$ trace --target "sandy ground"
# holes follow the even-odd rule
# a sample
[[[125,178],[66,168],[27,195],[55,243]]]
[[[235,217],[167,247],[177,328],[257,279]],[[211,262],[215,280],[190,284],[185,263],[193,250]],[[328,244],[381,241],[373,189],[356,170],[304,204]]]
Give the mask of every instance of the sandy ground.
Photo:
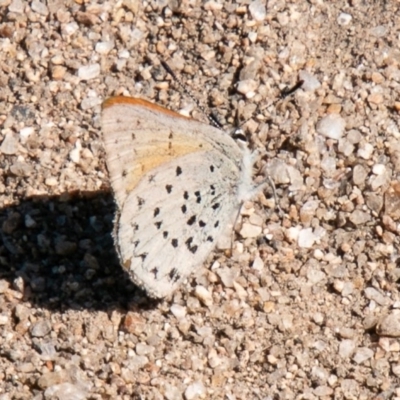
[[[397,1],[237,1],[161,0],[77,1],[0,0],[0,205],[0,400],[17,399],[265,399],[400,399],[400,301],[399,292],[400,146],[399,115],[400,11]],[[228,131],[238,121],[248,120],[244,126],[253,146],[263,153],[254,170],[256,180],[267,170],[275,181],[282,214],[278,212],[269,189],[244,208],[238,224],[232,255],[216,250],[201,270],[195,272],[172,298],[157,303],[132,284],[118,263],[111,235],[115,209],[105,166],[99,119],[102,101],[112,95],[138,96],[207,122],[207,118],[159,66],[164,59],[201,104],[215,112]],[[280,91],[303,78],[304,86],[281,101]]]

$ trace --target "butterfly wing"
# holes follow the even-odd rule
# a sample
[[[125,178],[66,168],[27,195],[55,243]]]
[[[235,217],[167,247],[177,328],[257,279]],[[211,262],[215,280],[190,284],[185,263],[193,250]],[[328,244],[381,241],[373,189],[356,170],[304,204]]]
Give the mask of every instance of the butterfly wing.
[[[204,262],[222,231],[238,207],[237,189],[241,173],[241,150],[230,137],[217,129],[196,121],[188,119],[170,111],[139,99],[114,98],[105,103],[102,118],[107,164],[119,211],[116,223],[116,243],[123,267],[128,271],[133,281],[145,289],[151,296],[160,298],[171,294],[183,279]]]

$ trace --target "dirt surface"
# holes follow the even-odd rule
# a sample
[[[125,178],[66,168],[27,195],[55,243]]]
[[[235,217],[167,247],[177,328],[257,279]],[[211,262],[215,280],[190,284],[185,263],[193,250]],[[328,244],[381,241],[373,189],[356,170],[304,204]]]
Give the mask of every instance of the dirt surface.
[[[400,298],[399,294],[400,168],[399,92],[400,84],[400,9],[397,1],[241,1],[237,2],[185,0],[49,1],[0,0],[0,203],[0,400],[17,399],[230,399],[400,399]],[[232,254],[216,250],[201,270],[195,272],[171,299],[155,303],[129,281],[119,264],[111,236],[115,209],[105,166],[99,119],[102,101],[112,95],[138,96],[207,122],[207,118],[177,86],[159,62],[164,59],[204,107],[214,111],[228,132],[239,120],[261,156],[254,169],[258,181],[268,172],[275,181],[281,214],[269,189],[244,208],[237,225]],[[303,87],[281,100],[281,91],[303,79]]]

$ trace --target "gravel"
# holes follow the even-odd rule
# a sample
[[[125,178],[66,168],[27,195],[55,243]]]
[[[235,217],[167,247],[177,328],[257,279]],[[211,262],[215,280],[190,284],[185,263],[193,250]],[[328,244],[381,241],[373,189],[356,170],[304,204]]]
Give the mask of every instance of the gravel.
[[[400,195],[399,92],[400,88],[399,9],[397,2],[253,1],[230,2],[109,0],[87,2],[2,0],[0,4],[0,200],[0,400],[85,399],[321,399],[400,399],[400,298],[399,293]],[[139,96],[207,123],[207,118],[162,68],[159,60],[165,60],[186,87],[230,131],[238,121],[260,153],[254,172],[260,182],[266,173],[275,181],[278,209],[271,188],[244,207],[238,220],[232,247],[229,239],[171,298],[155,303],[129,281],[119,264],[112,241],[114,205],[104,161],[99,119],[102,101],[112,95]],[[304,85],[289,96],[281,96],[301,81]]]

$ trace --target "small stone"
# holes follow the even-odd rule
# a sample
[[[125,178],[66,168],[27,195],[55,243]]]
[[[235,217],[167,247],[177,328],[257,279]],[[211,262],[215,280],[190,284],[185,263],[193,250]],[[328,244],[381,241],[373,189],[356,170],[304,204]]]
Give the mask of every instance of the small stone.
[[[336,114],[329,114],[317,123],[316,129],[318,133],[324,136],[332,139],[339,140],[342,136],[344,132],[346,124],[344,119],[340,115]]]
[[[213,303],[212,295],[204,286],[198,285],[195,289],[195,295],[203,304],[207,306],[211,306]]]
[[[89,96],[85,98],[84,98],[81,103],[80,106],[82,110],[87,110],[95,107],[98,106],[102,103],[102,101],[99,97]]]
[[[17,153],[18,149],[18,140],[15,135],[11,133],[7,133],[3,141],[0,146],[0,152],[5,155],[13,155]]]
[[[21,161],[16,161],[16,162],[12,164],[10,168],[10,172],[14,175],[20,177],[26,177],[30,176],[33,170],[33,167],[25,162]]]
[[[80,385],[74,384],[67,382],[51,386],[45,390],[44,395],[45,399],[55,398],[59,400],[84,400],[88,398],[88,391]]]
[[[351,14],[343,13],[344,12],[340,13],[337,19],[338,24],[342,26],[346,26],[347,25],[351,22],[352,18]]]
[[[400,337],[400,310],[395,310],[381,320],[378,324],[376,330],[378,335],[383,336],[395,337],[396,338]]]
[[[150,346],[144,343],[138,343],[135,348],[137,356],[138,355],[146,355],[154,353],[154,349],[155,350],[153,346]]]
[[[5,325],[9,323],[9,319],[8,315],[4,314],[0,314],[0,326]]]
[[[356,344],[354,340],[342,340],[339,346],[339,354],[341,358],[348,358],[352,355],[355,350],[356,346]]]
[[[372,219],[371,218],[370,214],[360,210],[355,210],[350,214],[349,219],[350,221],[356,225],[361,225],[366,223],[370,221]]]
[[[300,231],[298,237],[298,243],[299,247],[304,248],[311,248],[317,239],[313,232],[313,228],[305,228]]]
[[[32,127],[24,127],[26,128],[22,128],[19,132],[19,134],[22,140],[24,140],[28,138],[28,137],[34,133],[34,128]]]
[[[384,102],[384,98],[382,94],[380,93],[372,93],[374,94],[370,94],[367,99],[369,103],[379,105],[377,104],[382,104]]]
[[[17,291],[22,294],[24,293],[25,285],[23,278],[20,276],[16,278],[15,278],[13,282],[13,288]]]
[[[353,360],[358,364],[360,364],[369,359],[373,357],[374,353],[371,349],[364,347],[361,348],[360,349],[359,347],[354,355]]]
[[[369,30],[370,34],[377,38],[379,38],[385,36],[387,33],[388,28],[384,25],[379,25]]]
[[[31,9],[35,12],[41,15],[46,16],[48,15],[49,11],[46,5],[41,2],[37,0],[33,0],[31,4]]]
[[[247,223],[243,223],[242,227],[239,233],[244,238],[253,238],[257,237],[262,233],[262,229],[261,226],[257,226],[252,224]]]
[[[354,184],[361,187],[365,185],[368,174],[368,172],[364,166],[359,164],[358,164],[354,166],[353,171],[353,180]]]
[[[41,359],[44,361],[51,361],[56,359],[57,353],[54,344],[51,342],[43,342],[38,344],[38,347],[41,353]]]
[[[175,386],[173,386],[167,383],[165,386],[164,392],[164,396],[166,400],[173,400],[180,399],[182,398],[182,394],[180,390]]]
[[[100,54],[105,55],[106,55],[112,50],[114,46],[114,42],[112,41],[106,41],[104,42],[99,42],[96,44],[95,51]]]
[[[318,386],[315,390],[314,388],[314,394],[318,397],[322,397],[331,396],[333,393],[333,389],[328,386],[320,385],[322,386]]]
[[[262,21],[265,19],[266,15],[266,11],[265,2],[260,0],[253,0],[249,6],[249,10],[250,14],[254,20],[258,21]]]
[[[216,272],[225,287],[230,287],[231,289],[234,285],[234,282],[236,278],[237,278],[239,274],[237,269],[226,267],[221,267],[223,268],[219,268]]]
[[[299,79],[303,81],[301,88],[306,91],[311,92],[312,92],[318,89],[321,85],[321,84],[317,78],[306,70],[301,70],[299,73]]]
[[[325,279],[326,275],[324,272],[316,269],[309,269],[307,272],[307,278],[309,283],[314,285],[320,282]]]
[[[186,389],[184,393],[185,399],[188,400],[195,400],[200,398],[206,394],[206,389],[203,383],[198,381],[189,385]]]
[[[51,325],[49,321],[47,320],[40,320],[33,325],[31,329],[31,335],[34,337],[43,337],[50,333],[51,329]]]
[[[256,256],[252,264],[252,268],[256,270],[261,271],[264,269],[264,261],[260,258],[262,257]]]
[[[52,79],[59,81],[63,79],[67,71],[67,68],[63,66],[59,65],[56,65],[52,67],[51,72]]]
[[[258,84],[255,80],[251,79],[247,79],[245,80],[239,81],[236,88],[238,92],[246,96],[246,98],[250,99],[250,98],[254,97]]]
[[[78,70],[78,77],[82,80],[88,80],[93,79],[99,76],[100,74],[100,64],[97,63],[89,65],[80,67]]]
[[[25,1],[21,0],[13,0],[9,6],[8,9],[10,12],[20,14],[24,13],[24,8],[26,4]]]
[[[45,183],[47,186],[52,187],[57,185],[58,183],[58,182],[57,178],[53,177],[48,177],[50,178],[46,178]]]
[[[137,336],[141,334],[145,329],[146,325],[146,320],[142,316],[137,313],[129,311],[125,316],[122,326],[123,330],[126,332],[133,334]]]
[[[361,144],[357,152],[357,155],[362,158],[366,160],[369,160],[371,157],[374,151],[374,147],[369,143],[364,143],[362,144]]]
[[[372,287],[369,287],[364,290],[364,293],[367,299],[375,301],[378,305],[386,306],[390,304],[390,299],[386,297],[382,294],[376,289]]]
[[[170,308],[171,313],[179,320],[184,318],[185,317],[187,312],[186,307],[182,306],[178,304],[173,304]]]

